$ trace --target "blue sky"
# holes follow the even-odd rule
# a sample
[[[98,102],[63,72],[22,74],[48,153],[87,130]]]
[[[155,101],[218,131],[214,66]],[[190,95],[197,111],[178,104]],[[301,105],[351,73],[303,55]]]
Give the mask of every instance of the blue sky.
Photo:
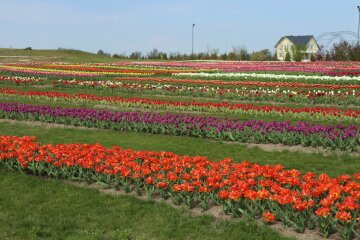
[[[246,46],[249,51],[258,50],[268,48],[272,50],[277,41],[284,35],[295,35],[310,34],[317,36],[325,32],[342,31],[352,31],[357,32],[358,12],[356,8],[360,1],[350,0],[256,0],[249,1],[237,0],[185,0],[181,1],[167,0],[101,0],[0,0],[0,47],[22,48],[30,46],[36,49],[55,49],[59,47],[79,49],[96,53],[100,49],[112,53],[124,53],[128,54],[136,50],[146,53],[155,48],[167,52],[191,52],[191,33],[192,23],[196,23],[194,38],[194,51],[198,52],[210,49],[218,49],[222,52],[229,51],[235,46]]]

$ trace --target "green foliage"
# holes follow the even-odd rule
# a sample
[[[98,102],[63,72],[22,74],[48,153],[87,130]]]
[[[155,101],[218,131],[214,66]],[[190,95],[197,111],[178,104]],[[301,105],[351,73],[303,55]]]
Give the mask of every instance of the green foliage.
[[[332,49],[331,52],[332,59],[338,61],[347,61],[351,60],[351,56],[350,53],[351,49],[351,45],[347,42],[345,41],[343,41],[337,44],[334,44]]]
[[[212,49],[210,54],[210,58],[213,59],[218,59],[219,53],[219,49]]]
[[[360,61],[360,46],[358,45],[354,46],[351,49],[351,60],[354,61]]]
[[[269,49],[265,49],[260,51],[254,52],[253,52],[250,60],[255,61],[268,61],[272,60],[272,55]]]
[[[113,54],[112,57],[115,58],[122,59],[126,59],[127,57],[125,53],[121,53],[123,54]]]
[[[316,60],[316,58],[314,54],[311,54],[310,59],[311,62],[315,62]]]
[[[112,55],[109,53],[107,53],[100,49],[97,53],[97,55],[103,56],[107,56],[109,57]]]
[[[132,52],[129,57],[131,59],[137,59],[137,60],[141,59],[142,55],[140,51],[134,51],[136,52]]]
[[[285,56],[285,61],[290,62],[292,58],[292,56],[290,52],[288,51],[286,51]]]
[[[168,58],[167,53],[162,52],[156,49],[153,49],[152,51],[148,53],[147,58],[150,59],[156,59],[167,60]]]
[[[342,42],[334,43],[332,47],[329,51],[326,52],[326,60],[343,61],[360,61],[360,47],[356,44],[351,44],[350,42],[346,41],[340,41]]]
[[[295,62],[299,62],[302,61],[304,54],[306,51],[306,46],[301,46],[303,45],[294,44],[296,45],[293,45],[291,49],[292,55],[292,60],[297,61]]]
[[[245,46],[241,46],[243,47],[237,47],[239,48],[234,47],[233,50],[237,58],[237,60],[250,60],[250,55],[247,50]]]

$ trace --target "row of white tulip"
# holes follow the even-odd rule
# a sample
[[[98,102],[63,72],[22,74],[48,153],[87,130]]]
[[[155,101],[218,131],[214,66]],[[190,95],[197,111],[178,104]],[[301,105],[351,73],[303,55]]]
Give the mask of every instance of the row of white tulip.
[[[299,75],[281,74],[259,73],[248,73],[244,72],[240,73],[209,73],[201,72],[199,73],[175,73],[172,75],[177,76],[195,77],[212,78],[244,78],[248,77],[262,79],[288,79],[297,80],[301,79],[316,80],[325,80],[323,81],[330,80],[342,81],[351,80],[360,80],[360,76],[331,76],[309,75]]]
[[[30,77],[18,76],[0,76],[0,81],[7,82],[37,82],[41,82],[47,79],[45,78]]]
[[[69,81],[59,80],[58,83],[62,85],[89,86],[95,87],[110,88],[124,88],[131,89],[154,90],[177,91],[206,92],[241,93],[247,92],[250,93],[275,94],[291,94],[295,95],[302,94],[300,95],[312,94],[335,95],[339,94],[352,95],[359,95],[359,92],[355,90],[337,90],[339,91],[330,90],[326,91],[318,89],[314,89],[300,92],[289,89],[279,88],[265,88],[261,87],[253,88],[244,87],[238,88],[227,88],[204,86],[184,86],[174,85],[155,83],[156,84],[144,83],[144,84],[115,81],[83,81],[73,80]]]

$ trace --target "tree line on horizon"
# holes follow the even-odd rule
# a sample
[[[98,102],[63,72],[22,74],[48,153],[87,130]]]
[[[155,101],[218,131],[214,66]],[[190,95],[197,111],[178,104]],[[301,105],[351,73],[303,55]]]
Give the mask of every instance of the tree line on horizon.
[[[251,53],[247,49],[244,45],[240,47],[233,47],[231,51],[225,53],[221,53],[219,49],[213,49],[203,52],[191,54],[176,52],[172,52],[168,53],[157,50],[159,49],[154,49],[146,54],[144,54],[140,51],[135,51],[127,55],[125,53],[121,54],[114,54],[112,55],[101,50],[96,53],[100,55],[123,59],[135,59],[139,60],[144,59],[170,60],[234,60],[242,61],[240,60],[268,61],[275,60],[276,56],[269,49],[265,49]]]
[[[274,53],[269,49],[264,49],[250,53],[244,45],[240,47],[233,47],[231,51],[222,53],[217,49],[213,49],[203,52],[191,54],[175,52],[166,53],[158,50],[159,49],[154,49],[146,54],[144,54],[140,51],[134,51],[128,55],[124,53],[122,54],[112,54],[100,50],[96,53],[99,55],[122,59],[130,59],[139,60],[143,59],[166,60],[218,60],[241,61],[273,61],[277,60],[275,51]],[[321,47],[319,52],[310,60],[315,61],[360,61],[360,49],[359,45],[351,43],[347,41],[342,41],[334,44],[330,49],[326,50]],[[288,55],[284,61],[302,61],[301,54],[302,48],[295,48],[293,56]]]

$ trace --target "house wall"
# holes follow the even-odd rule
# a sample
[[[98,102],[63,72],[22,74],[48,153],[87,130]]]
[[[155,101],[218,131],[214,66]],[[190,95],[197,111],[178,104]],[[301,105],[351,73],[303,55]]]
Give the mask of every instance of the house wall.
[[[278,45],[276,49],[277,57],[278,60],[283,61],[285,60],[285,56],[287,51],[291,53],[291,50],[294,44],[287,38],[283,38],[279,44]]]
[[[292,54],[292,48],[294,44],[287,38],[283,38],[279,43],[277,46],[276,50],[277,58],[278,60],[283,61],[285,60],[285,56],[287,51],[291,54]],[[307,48],[304,55],[304,59],[306,60],[310,60],[310,56],[318,52],[319,49],[314,38],[313,39],[312,37],[307,46]]]
[[[319,48],[314,38],[312,38],[309,42],[307,46],[306,54],[307,53],[309,53],[314,54],[318,52]]]

